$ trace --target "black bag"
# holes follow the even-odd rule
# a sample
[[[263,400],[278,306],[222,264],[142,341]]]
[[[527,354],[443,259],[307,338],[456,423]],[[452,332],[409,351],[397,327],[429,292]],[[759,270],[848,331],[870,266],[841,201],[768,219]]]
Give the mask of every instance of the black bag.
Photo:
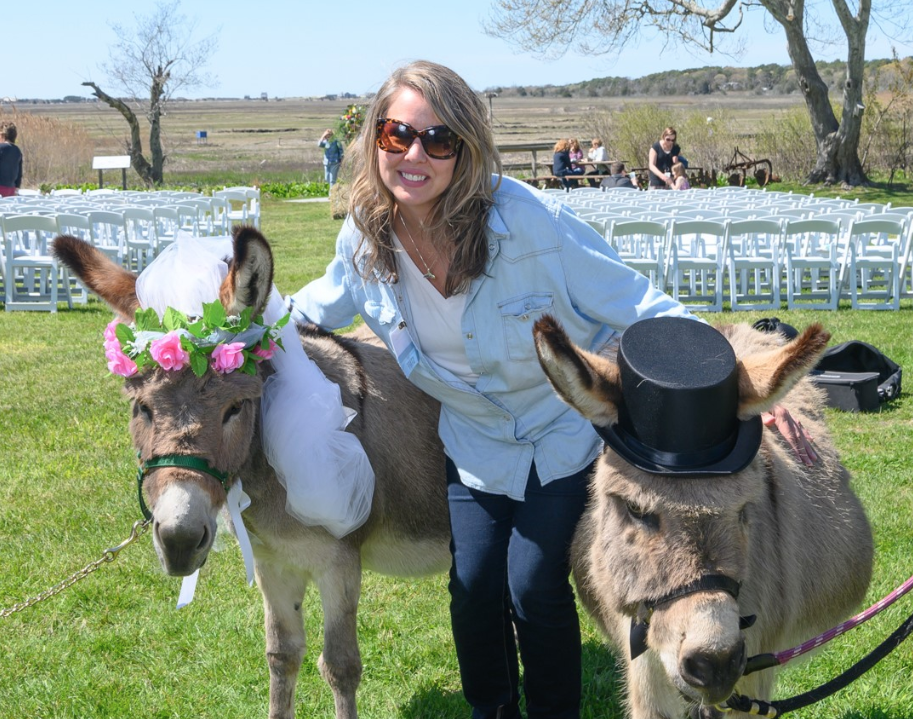
[[[902,370],[898,365],[873,346],[861,341],[849,341],[826,350],[818,364],[810,374],[811,380],[827,392],[829,406],[846,411],[857,412],[878,411],[882,403],[900,396]]]

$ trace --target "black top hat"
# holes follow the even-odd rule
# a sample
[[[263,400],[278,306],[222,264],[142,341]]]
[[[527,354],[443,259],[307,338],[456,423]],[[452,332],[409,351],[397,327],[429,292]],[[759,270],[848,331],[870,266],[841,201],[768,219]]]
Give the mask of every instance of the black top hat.
[[[622,335],[618,353],[623,399],[619,406],[619,422],[611,427],[596,427],[597,431],[611,448],[630,464],[649,473],[679,477],[694,477],[732,474],[745,468],[756,455],[761,442],[762,424],[759,416],[741,422],[737,417],[738,399],[738,374],[735,355],[731,345],[717,330],[701,322],[684,318],[660,317],[640,321],[630,326]]]

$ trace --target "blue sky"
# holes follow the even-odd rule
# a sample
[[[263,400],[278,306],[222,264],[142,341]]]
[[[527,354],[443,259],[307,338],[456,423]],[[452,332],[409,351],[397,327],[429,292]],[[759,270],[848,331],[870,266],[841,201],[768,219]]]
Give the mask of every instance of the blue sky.
[[[412,59],[430,59],[452,67],[477,91],[496,86],[568,83],[606,76],[638,77],[663,70],[718,65],[752,66],[767,63],[789,64],[782,32],[766,33],[759,13],[750,14],[747,31],[753,42],[740,60],[721,55],[693,54],[680,47],[657,53],[661,43],[648,38],[616,59],[580,56],[571,52],[559,60],[543,60],[517,51],[504,41],[485,36],[480,23],[490,13],[491,0],[426,3],[412,2],[390,3],[376,0],[336,0],[323,6],[312,1],[184,0],[181,11],[198,20],[200,35],[221,27],[219,47],[208,68],[219,79],[216,86],[186,94],[191,97],[239,97],[267,92],[271,97],[319,96],[347,92],[359,94],[376,90],[392,68]],[[3,38],[4,71],[0,72],[0,97],[58,98],[68,95],[90,95],[80,83],[90,79],[109,89],[99,65],[107,59],[107,49],[116,39],[110,23],[133,26],[133,13],[149,14],[154,0],[40,0],[34,3],[17,2],[4,9]],[[867,58],[890,57],[891,42],[870,33]],[[814,51],[819,60],[845,59],[845,49],[837,43]],[[897,47],[901,56],[913,53],[911,45]]]

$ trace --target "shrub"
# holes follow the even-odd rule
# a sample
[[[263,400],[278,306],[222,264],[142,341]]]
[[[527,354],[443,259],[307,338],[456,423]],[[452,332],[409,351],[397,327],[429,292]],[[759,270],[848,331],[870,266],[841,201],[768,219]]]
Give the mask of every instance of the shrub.
[[[85,130],[75,125],[50,118],[17,111],[4,111],[0,108],[0,121],[14,122],[18,131],[17,144],[23,152],[23,187],[36,188],[42,185],[52,185],[60,183],[75,183],[83,181],[90,172],[94,146]]]
[[[770,159],[775,174],[787,180],[802,180],[814,165],[817,150],[809,113],[805,107],[801,106],[774,114],[761,121],[754,138],[753,157]]]

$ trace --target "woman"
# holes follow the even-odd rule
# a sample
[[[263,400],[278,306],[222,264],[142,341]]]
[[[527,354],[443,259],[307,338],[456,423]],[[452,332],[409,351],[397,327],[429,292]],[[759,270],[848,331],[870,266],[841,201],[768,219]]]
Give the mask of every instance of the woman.
[[[447,454],[446,473],[452,535],[451,619],[464,693],[475,719],[519,719],[519,647],[525,671],[524,691],[529,719],[579,719],[581,687],[581,643],[574,597],[569,581],[568,548],[587,496],[587,477],[602,445],[591,425],[557,398],[538,365],[532,334],[532,322],[547,312],[559,318],[574,342],[598,352],[623,328],[646,316],[690,316],[683,306],[653,288],[645,277],[624,266],[604,240],[561,202],[500,174],[500,162],[482,101],[457,74],[437,64],[419,60],[395,71],[377,93],[351,152],[354,157],[349,217],[338,235],[336,253],[325,274],[291,297],[292,319],[334,329],[349,325],[357,313],[384,342],[411,381],[441,402],[439,432]]]
[[[570,157],[570,141],[566,139],[561,139],[555,145],[553,151],[553,174],[560,178],[565,188],[570,189],[578,186],[577,180],[568,178],[567,176],[584,175],[584,168],[580,167],[574,167]]]
[[[18,134],[16,125],[11,122],[0,123],[0,197],[5,197],[17,195],[22,182],[22,168],[23,162],[21,150],[15,144]]]
[[[578,163],[583,161],[584,155],[578,139],[574,138],[569,141],[569,155],[572,167],[575,168],[579,167]]]
[[[674,128],[668,126],[663,132],[659,141],[650,148],[648,165],[649,173],[649,186],[651,190],[660,189],[669,189],[673,188],[672,165],[679,161],[680,147],[676,144],[677,134]]]

